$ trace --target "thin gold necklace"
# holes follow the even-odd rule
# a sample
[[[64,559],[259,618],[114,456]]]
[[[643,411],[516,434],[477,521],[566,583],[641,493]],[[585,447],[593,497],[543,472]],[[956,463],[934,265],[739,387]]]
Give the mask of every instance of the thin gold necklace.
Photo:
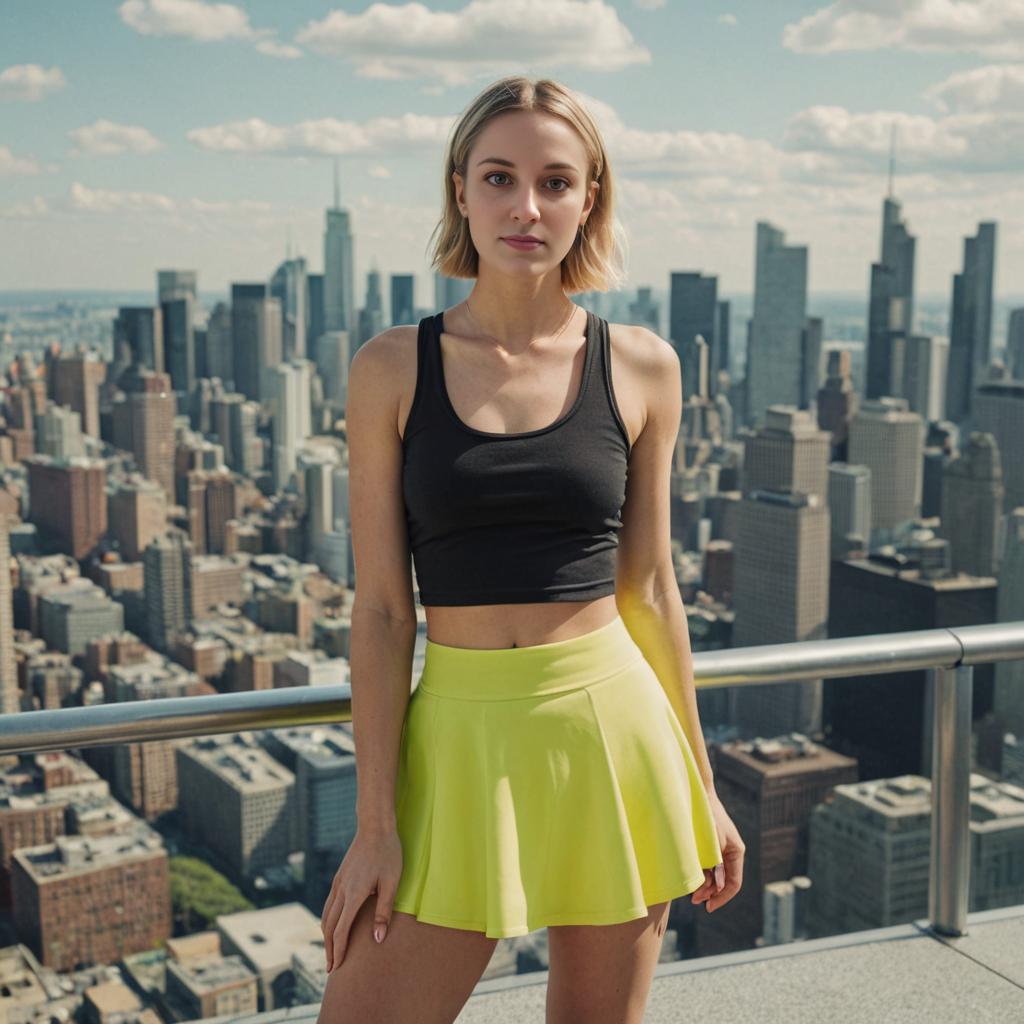
[[[573,317],[576,311],[576,305],[570,301],[570,311],[568,316],[559,330],[552,339],[552,344],[556,341],[564,331]],[[494,336],[489,334],[483,330],[472,312],[468,299],[464,299],[463,301],[473,322],[481,333],[493,341],[498,341]],[[525,352],[542,338],[537,338],[530,342],[523,351]],[[499,341],[499,347],[504,348]]]

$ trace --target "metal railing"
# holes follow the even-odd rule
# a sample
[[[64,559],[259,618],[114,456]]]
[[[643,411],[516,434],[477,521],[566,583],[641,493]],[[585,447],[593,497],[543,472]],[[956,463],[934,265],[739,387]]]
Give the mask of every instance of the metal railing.
[[[1024,659],[1024,625],[1024,621],[696,652],[693,656],[696,685],[702,687],[744,686],[928,669],[933,692],[932,795],[929,925],[937,933],[956,936],[965,934],[968,909],[970,869],[970,751],[973,665]],[[180,698],[168,698],[0,715],[0,755],[48,751],[351,720],[351,689],[345,684]]]

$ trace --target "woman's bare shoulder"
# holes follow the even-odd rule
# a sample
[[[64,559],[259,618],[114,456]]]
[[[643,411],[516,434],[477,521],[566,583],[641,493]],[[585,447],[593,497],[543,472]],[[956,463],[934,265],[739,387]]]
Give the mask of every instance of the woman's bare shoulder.
[[[618,358],[637,372],[664,370],[666,359],[678,358],[672,344],[644,325],[613,323],[609,322],[609,335],[611,347]]]
[[[353,358],[350,384],[371,391],[374,401],[394,411],[393,417],[399,437],[404,434],[404,426],[416,387],[418,326],[403,324],[390,327],[371,338],[360,347]],[[356,359],[365,363],[366,373],[356,372]]]
[[[609,333],[612,389],[631,443],[635,443],[647,420],[649,406],[653,399],[652,391],[656,389],[658,380],[670,369],[669,359],[678,359],[671,345],[650,329],[642,325],[609,323]]]

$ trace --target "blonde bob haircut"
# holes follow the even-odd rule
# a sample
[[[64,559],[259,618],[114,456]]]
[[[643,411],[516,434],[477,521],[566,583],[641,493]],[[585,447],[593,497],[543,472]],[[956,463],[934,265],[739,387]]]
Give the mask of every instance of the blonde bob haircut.
[[[600,183],[591,212],[561,264],[561,283],[568,295],[595,290],[606,291],[619,286],[624,280],[625,237],[614,215],[614,183],[604,144],[595,123],[578,98],[566,86],[548,78],[534,80],[518,75],[503,78],[485,88],[461,115],[450,134],[446,149],[443,188],[443,212],[430,238],[437,236],[430,263],[439,273],[452,278],[475,278],[478,274],[479,257],[465,219],[457,206],[453,173],[457,171],[466,179],[466,165],[471,148],[489,120],[508,111],[541,111],[561,117],[577,131],[583,142],[589,159],[588,187],[592,179]]]

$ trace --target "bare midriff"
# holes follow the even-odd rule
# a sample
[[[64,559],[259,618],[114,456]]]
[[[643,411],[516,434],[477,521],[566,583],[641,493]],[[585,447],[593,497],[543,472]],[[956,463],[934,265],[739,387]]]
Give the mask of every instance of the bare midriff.
[[[463,606],[424,606],[427,625],[427,636],[432,642],[455,647],[485,649],[524,647],[570,639],[606,625],[618,615],[615,594],[584,601],[559,601]]]

